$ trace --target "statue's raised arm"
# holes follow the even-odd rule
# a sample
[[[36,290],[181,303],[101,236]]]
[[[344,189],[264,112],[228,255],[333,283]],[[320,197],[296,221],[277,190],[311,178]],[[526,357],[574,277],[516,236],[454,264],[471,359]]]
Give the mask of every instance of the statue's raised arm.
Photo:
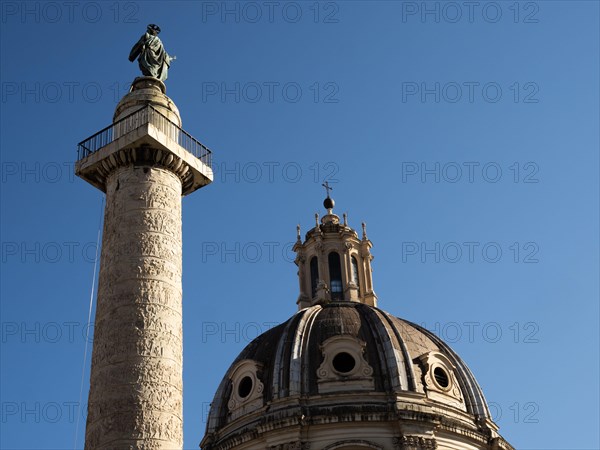
[[[161,31],[159,25],[151,24],[147,26],[147,31],[133,47],[130,52],[129,59],[132,63],[137,58],[141,72],[145,76],[151,76],[163,81],[167,79],[170,62],[176,58],[168,55],[158,35]]]

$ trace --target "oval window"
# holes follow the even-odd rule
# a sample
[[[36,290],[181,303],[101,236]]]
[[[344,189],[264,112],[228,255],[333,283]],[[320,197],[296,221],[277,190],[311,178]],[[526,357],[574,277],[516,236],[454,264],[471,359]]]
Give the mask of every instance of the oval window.
[[[245,398],[250,394],[252,390],[253,384],[252,378],[248,376],[244,376],[246,377],[242,378],[238,385],[238,394],[241,398]]]
[[[335,370],[341,373],[348,373],[354,369],[356,362],[353,356],[346,352],[339,352],[333,359],[332,364]]]
[[[439,386],[443,388],[447,388],[449,385],[449,379],[448,375],[446,371],[440,367],[435,367],[433,375],[434,373],[435,380]]]

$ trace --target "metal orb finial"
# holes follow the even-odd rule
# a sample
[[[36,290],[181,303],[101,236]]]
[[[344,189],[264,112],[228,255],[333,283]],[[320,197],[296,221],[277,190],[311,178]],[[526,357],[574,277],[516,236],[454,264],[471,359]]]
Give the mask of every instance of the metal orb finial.
[[[325,209],[330,210],[334,208],[335,204],[334,200],[332,198],[328,197],[324,200],[323,204],[325,208]]]

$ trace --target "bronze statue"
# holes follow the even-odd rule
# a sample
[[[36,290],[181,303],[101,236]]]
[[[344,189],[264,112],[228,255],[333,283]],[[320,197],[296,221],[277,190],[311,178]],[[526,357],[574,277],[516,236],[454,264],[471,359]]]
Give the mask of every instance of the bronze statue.
[[[147,26],[147,31],[133,47],[128,58],[132,63],[137,57],[140,69],[143,75],[154,77],[162,81],[166,80],[168,75],[168,71],[171,61],[176,60],[175,56],[172,57],[168,55],[158,35],[161,31],[159,25],[151,24]]]

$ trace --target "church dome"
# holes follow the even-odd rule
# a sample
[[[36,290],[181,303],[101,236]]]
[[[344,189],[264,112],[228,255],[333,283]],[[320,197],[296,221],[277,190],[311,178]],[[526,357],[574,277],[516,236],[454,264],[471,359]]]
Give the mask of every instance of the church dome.
[[[285,322],[257,337],[241,352],[227,371],[215,395],[207,421],[206,434],[200,445],[203,450],[367,450],[423,450],[444,449],[467,450],[508,450],[513,449],[498,433],[481,390],[471,371],[456,353],[433,333],[413,323],[394,317],[377,307],[377,296],[373,290],[371,242],[367,237],[366,224],[362,223],[362,238],[347,224],[347,215],[343,214],[343,221],[333,213],[334,203],[329,196],[330,186],[325,183],[328,194],[325,204],[328,213],[320,220],[315,214],[315,224],[302,241],[299,225],[295,247],[299,281],[298,312]]]
[[[223,378],[212,403],[202,446],[205,450],[269,448],[294,442],[311,442],[311,449],[348,448],[479,448],[512,448],[498,435],[479,385],[466,365],[454,351],[431,332],[415,324],[395,317],[375,307],[357,302],[344,301],[312,306],[301,310],[284,323],[257,337],[240,353]],[[343,432],[345,446],[329,446],[340,442],[339,436],[332,436],[331,429]],[[272,436],[286,436],[282,442]],[[417,442],[415,447],[406,442]]]

